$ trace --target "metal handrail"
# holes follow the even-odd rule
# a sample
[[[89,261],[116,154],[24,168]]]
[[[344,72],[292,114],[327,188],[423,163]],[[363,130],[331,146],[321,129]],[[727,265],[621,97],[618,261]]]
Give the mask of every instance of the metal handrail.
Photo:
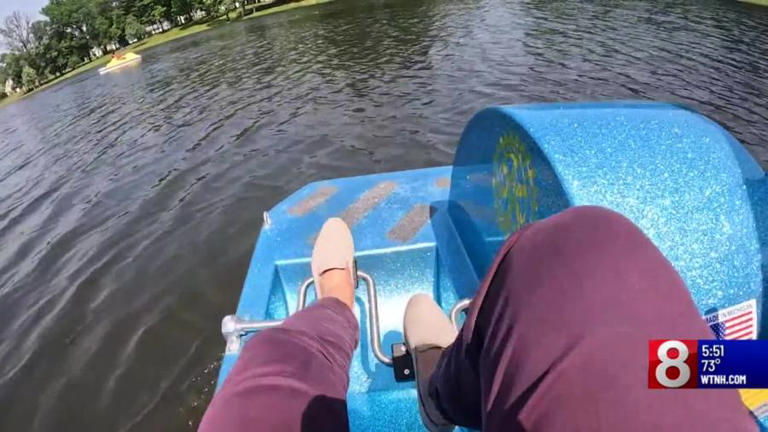
[[[378,314],[377,294],[374,281],[368,274],[358,271],[358,277],[362,278],[366,281],[368,298],[367,311],[369,324],[368,329],[370,344],[375,357],[381,362],[388,366],[392,366],[393,362],[392,358],[386,355],[383,351],[381,345],[380,332]]]
[[[241,338],[246,334],[282,325],[283,320],[243,320],[234,315],[228,315],[222,319],[222,333],[226,341],[226,353],[238,352],[241,347]],[[357,276],[366,282],[368,302],[367,307],[367,314],[369,319],[368,331],[371,348],[376,359],[388,366],[392,366],[392,359],[384,353],[381,344],[378,314],[377,294],[373,278],[365,272],[358,271]],[[297,311],[301,310],[305,307],[310,285],[314,284],[314,280],[311,276],[301,284],[298,294]]]
[[[283,320],[244,320],[235,315],[227,315],[222,319],[221,328],[222,334],[225,339],[226,343],[225,353],[235,353],[239,351],[241,347],[241,337],[247,334],[279,326],[285,321]],[[308,288],[313,283],[313,278],[310,277],[303,282],[299,288],[297,312],[305,307]]]
[[[221,326],[223,335],[226,341],[226,353],[235,353],[240,350],[243,336],[247,334],[278,326],[282,324],[285,320],[243,320],[233,314],[223,317]],[[376,359],[387,366],[392,366],[393,362],[391,357],[387,356],[382,349],[378,313],[378,304],[377,293],[374,280],[370,275],[359,270],[356,275],[365,281],[368,300],[367,304],[368,326],[368,332],[371,348]],[[310,285],[314,284],[314,279],[310,277],[302,282],[298,291],[297,311],[305,308]],[[462,299],[455,304],[451,310],[450,319],[454,326],[459,329],[459,314],[470,306],[471,299]]]
[[[458,301],[452,308],[450,312],[450,319],[457,331],[460,330],[459,319],[459,315],[470,306],[472,298],[465,298]]]

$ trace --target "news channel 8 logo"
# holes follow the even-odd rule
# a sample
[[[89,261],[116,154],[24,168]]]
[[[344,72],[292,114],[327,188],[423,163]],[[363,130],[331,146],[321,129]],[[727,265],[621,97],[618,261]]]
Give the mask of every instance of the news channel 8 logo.
[[[697,373],[697,360],[698,340],[650,340],[649,345],[649,357],[648,384],[649,388],[658,389],[697,388],[697,380],[693,379]]]

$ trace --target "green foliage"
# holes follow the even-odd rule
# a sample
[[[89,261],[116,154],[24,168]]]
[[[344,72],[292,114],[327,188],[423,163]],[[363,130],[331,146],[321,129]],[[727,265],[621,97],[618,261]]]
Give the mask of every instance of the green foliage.
[[[191,14],[193,10],[193,4],[192,0],[171,0],[171,11],[172,15],[177,16],[187,16]]]
[[[151,13],[151,17],[155,20],[154,21],[158,22],[162,21],[165,17],[166,16],[167,8],[166,7],[161,5],[156,5],[153,9]]]
[[[32,68],[26,65],[22,69],[21,77],[22,83],[28,90],[34,88],[37,84],[38,79],[37,72]]]
[[[5,53],[0,56],[0,62],[2,62],[4,71],[7,78],[11,78],[17,84],[21,83],[21,75],[24,64],[22,61],[22,56],[17,54],[11,53]]]
[[[114,8],[111,13],[110,21],[111,23],[108,33],[109,39],[113,41],[123,41],[126,37],[124,30],[125,17],[121,10],[117,8]]]
[[[6,70],[4,65],[0,65],[0,87],[2,87],[2,89],[0,89],[0,96],[4,95],[4,86],[6,81],[9,77],[8,73]]]
[[[234,0],[218,0],[219,8],[224,10],[223,11],[227,14],[226,17],[227,21],[231,20],[230,19],[229,15],[229,11],[234,8]]]
[[[143,38],[146,34],[145,27],[141,24],[137,18],[132,15],[128,15],[125,20],[124,28],[124,32],[126,37],[132,40],[138,40]]]
[[[66,70],[70,70],[75,68],[79,66],[82,61],[82,59],[77,57],[76,55],[71,55],[67,61],[66,68]]]

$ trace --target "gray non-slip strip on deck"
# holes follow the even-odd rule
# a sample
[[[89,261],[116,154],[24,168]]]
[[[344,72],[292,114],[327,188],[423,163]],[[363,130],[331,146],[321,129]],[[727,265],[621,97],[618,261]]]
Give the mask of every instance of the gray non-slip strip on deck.
[[[412,239],[422,228],[428,221],[430,216],[430,206],[425,204],[417,204],[412,207],[397,223],[387,234],[388,238],[394,241],[405,243]]]
[[[375,185],[371,188],[365,191],[365,193],[343,211],[339,216],[343,220],[351,227],[358,223],[361,220],[372,210],[391,194],[395,190],[397,183],[393,181],[384,181]],[[317,237],[318,232],[308,237],[308,243],[313,245]]]
[[[368,190],[353,203],[348,207],[344,211],[339,217],[347,223],[350,227],[353,226],[361,220],[372,210],[393,192],[397,184],[393,181],[384,181],[377,184]]]
[[[288,211],[289,214],[296,216],[301,216],[307,214],[326,201],[337,192],[338,189],[334,186],[323,186],[318,188],[306,198],[292,206]]]
[[[444,189],[450,187],[450,178],[446,177],[440,177],[436,179],[435,180],[435,186],[438,188]]]

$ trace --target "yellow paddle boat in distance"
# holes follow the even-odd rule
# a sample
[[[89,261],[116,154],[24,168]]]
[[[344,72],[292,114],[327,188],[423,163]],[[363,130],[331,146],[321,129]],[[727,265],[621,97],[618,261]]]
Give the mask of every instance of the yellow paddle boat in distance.
[[[113,57],[105,67],[99,69],[99,73],[102,74],[115,71],[124,67],[137,64],[141,61],[141,56],[131,52],[123,54],[114,54]]]

